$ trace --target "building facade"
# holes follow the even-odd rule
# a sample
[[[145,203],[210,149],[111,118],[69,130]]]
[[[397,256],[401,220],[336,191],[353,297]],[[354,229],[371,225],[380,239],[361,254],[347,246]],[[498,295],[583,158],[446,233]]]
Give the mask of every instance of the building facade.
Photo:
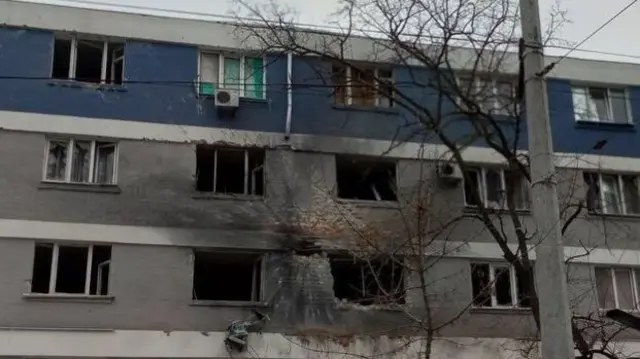
[[[353,106],[353,98],[336,105],[331,89],[314,77],[314,60],[283,56],[256,57],[243,52],[229,24],[0,0],[0,344],[0,357],[222,358],[231,356],[224,343],[229,324],[250,317],[252,308],[270,314],[261,334],[250,335],[247,350],[234,356],[270,358],[321,358],[347,354],[416,357],[423,348],[419,339],[409,345],[391,335],[370,336],[370,332],[387,333],[410,322],[408,311],[373,308],[366,303],[349,306],[350,266],[340,267],[341,258],[292,256],[283,252],[291,231],[284,229],[292,207],[309,212],[333,199],[376,221],[394,215],[397,198],[384,188],[363,194],[349,185],[360,165],[392,149],[385,160],[396,179],[397,189],[409,191],[419,183],[425,165],[430,168],[442,146],[436,142],[391,144],[412,134],[405,115],[381,98],[365,106]],[[549,110],[561,177],[575,179],[559,187],[562,196],[592,180],[616,205],[605,207],[602,214],[580,216],[565,237],[567,257],[574,257],[569,268],[571,294],[578,312],[592,313],[611,306],[627,309],[640,299],[640,248],[640,200],[635,177],[640,171],[640,143],[635,125],[640,113],[640,65],[565,58],[548,79]],[[429,268],[440,320],[462,312],[457,321],[439,331],[433,350],[436,358],[522,358],[523,339],[532,333],[533,323],[518,294],[513,273],[508,284],[496,282],[492,297],[474,304],[474,274],[481,270],[493,276],[505,268],[500,250],[478,224],[470,222],[449,234],[459,246]],[[477,145],[465,151],[465,157],[478,166],[485,194],[491,167],[502,163],[491,150]],[[239,90],[239,105],[231,118],[220,112],[211,96],[220,82]],[[466,208],[463,184],[439,191],[436,205],[454,212]],[[418,308],[424,304],[413,277],[403,279],[406,292],[400,305]],[[379,70],[378,75],[398,82],[413,75],[404,67]],[[626,332],[621,338],[620,351],[638,352],[640,337]],[[583,117],[577,109],[592,106],[601,117]],[[341,340],[318,340],[314,334],[329,334]],[[464,135],[465,124],[452,129]]]

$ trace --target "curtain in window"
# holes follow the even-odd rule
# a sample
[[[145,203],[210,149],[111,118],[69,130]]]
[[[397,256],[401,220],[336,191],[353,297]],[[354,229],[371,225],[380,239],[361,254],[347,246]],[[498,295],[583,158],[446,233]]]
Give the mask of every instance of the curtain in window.
[[[90,151],[91,153],[91,142],[85,141],[75,141],[72,156],[72,165],[71,182],[89,182]]]
[[[49,153],[47,161],[47,169],[46,178],[50,180],[55,180],[60,181],[65,180],[66,165],[68,145],[68,142],[51,141],[49,148]]]
[[[607,268],[596,268],[595,273],[596,285],[598,297],[599,307],[603,309],[611,309],[615,308],[615,302],[613,290],[613,282],[612,277],[611,270]]]
[[[240,75],[240,59],[228,58],[224,58],[224,86],[227,88],[241,90],[242,86]]]
[[[95,160],[95,175],[94,182],[104,184],[109,184],[113,183],[114,159],[115,149],[115,145],[111,144],[106,144],[96,143]]]
[[[606,210],[606,213],[613,214],[618,214],[622,213],[621,202],[621,194],[617,176],[609,175],[602,175],[602,191],[604,199],[604,206]]]
[[[264,71],[263,58],[254,57],[252,58],[245,58],[245,97],[254,98],[263,98],[264,90],[264,86],[263,82],[264,76]]]

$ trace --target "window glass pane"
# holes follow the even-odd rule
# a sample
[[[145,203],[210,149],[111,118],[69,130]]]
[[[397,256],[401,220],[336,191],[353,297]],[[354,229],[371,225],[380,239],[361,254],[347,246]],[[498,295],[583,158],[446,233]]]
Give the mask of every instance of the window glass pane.
[[[367,69],[363,70],[352,68],[351,90],[352,96],[352,105],[371,106],[375,105],[375,101],[376,95],[375,90],[374,69]]]
[[[514,202],[517,209],[530,209],[530,202],[529,183],[523,175],[517,173],[515,177],[513,185],[514,187]],[[505,171],[505,181],[507,181],[509,177],[510,173]]]
[[[483,197],[480,191],[479,182],[479,174],[477,170],[466,171],[464,178],[464,189],[465,201],[466,205],[475,206],[479,205],[474,199],[474,192],[477,192],[478,196]]]
[[[246,58],[245,61],[245,97],[255,98],[259,99],[263,98],[264,94],[264,86],[263,82],[264,76],[264,72],[263,59],[258,57],[251,58]]]
[[[201,95],[213,95],[217,86],[218,81],[219,67],[219,54],[206,54],[201,54],[200,67],[200,80],[199,91]]]
[[[610,99],[612,110],[613,122],[620,123],[628,123],[627,103],[625,90],[617,89],[610,89]]]
[[[487,201],[486,205],[497,208],[501,207],[502,203],[502,195],[503,193],[501,172],[498,170],[493,170],[489,169],[485,172],[486,174],[485,181],[487,193]]]
[[[240,59],[228,58],[224,58],[224,88],[235,89],[240,90],[242,87],[242,82],[240,76]]]
[[[615,308],[615,304],[613,290],[613,285],[611,271],[610,269],[600,268],[596,268],[595,271],[596,285],[598,297],[599,307],[603,309],[611,309]]]
[[[514,98],[513,87],[512,83],[508,82],[496,82],[496,102],[497,106],[496,111],[500,113],[507,114],[514,112]]]
[[[592,87],[588,89],[589,99],[589,110],[592,112],[591,116],[596,119],[600,121],[612,121],[609,117],[608,111],[607,94],[607,90],[603,88],[596,88]]]
[[[51,180],[63,181],[65,178],[67,155],[68,147],[69,143],[66,141],[51,141],[49,145],[49,150],[47,162],[47,166],[46,179]]]
[[[633,290],[631,278],[631,273],[629,269],[616,269],[615,272],[616,283],[618,302],[618,308],[623,309],[633,309],[634,307]]]
[[[584,173],[583,178],[587,187],[587,209],[591,212],[599,212],[601,209],[601,203],[599,179],[598,175],[593,173]]]
[[[472,264],[471,267],[472,282],[473,300],[473,304],[476,306],[486,307],[491,306],[490,269],[488,264]]]
[[[602,190],[604,198],[604,203],[605,213],[614,214],[618,214],[622,213],[621,208],[621,198],[619,185],[617,176],[611,175],[602,175]]]
[[[623,181],[624,192],[624,196],[626,208],[626,212],[630,214],[640,214],[640,201],[637,183],[637,176],[632,176],[627,175],[622,177]]]
[[[71,182],[89,182],[90,151],[91,152],[91,141],[74,141],[74,145],[72,157],[72,165]]]
[[[636,284],[636,290],[639,291],[640,291],[640,270],[635,269],[634,271]],[[640,293],[636,292],[635,295],[635,301],[636,305],[635,309],[640,308]]]
[[[496,299],[498,305],[513,305],[511,287],[511,281],[509,268],[505,267],[494,267],[495,285]]]
[[[516,281],[518,300],[518,305],[521,307],[531,307],[531,302],[530,297],[528,293],[530,284],[529,276],[520,274],[516,271]]]
[[[573,97],[573,103],[575,118],[576,121],[587,121],[594,120],[590,115],[588,109],[588,105],[586,93],[586,89],[581,87],[574,87],[572,90],[573,94],[572,99]]]
[[[96,183],[107,184],[112,184],[113,182],[115,149],[115,144],[103,143],[96,143],[95,164],[95,176],[94,180]]]
[[[495,111],[496,105],[496,97],[494,93],[495,89],[495,86],[493,81],[482,79],[477,80],[477,86],[475,96],[477,103],[483,111],[490,112]]]

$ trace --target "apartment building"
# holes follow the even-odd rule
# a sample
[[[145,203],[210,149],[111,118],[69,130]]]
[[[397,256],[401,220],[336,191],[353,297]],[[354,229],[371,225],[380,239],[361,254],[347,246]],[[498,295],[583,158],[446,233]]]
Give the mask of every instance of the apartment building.
[[[360,104],[351,90],[335,93],[312,78],[314,60],[282,55],[260,57],[247,51],[233,36],[231,24],[0,0],[0,344],[1,357],[220,358],[230,357],[293,358],[331,357],[345,353],[374,356],[417,357],[423,349],[420,342],[409,344],[388,333],[411,322],[408,314],[424,305],[412,276],[394,275],[396,269],[381,268],[391,278],[385,286],[401,288],[396,304],[411,311],[378,307],[362,301],[350,287],[362,285],[363,264],[331,252],[326,256],[290,255],[291,230],[287,230],[292,208],[307,211],[332,201],[346,205],[377,222],[396,213],[398,198],[383,182],[370,192],[354,181],[373,165],[379,173],[392,173],[397,189],[411,190],[420,182],[424,167],[435,168],[436,156],[424,158],[420,142],[391,147],[394,139],[410,134],[403,115],[388,99],[371,98]],[[640,298],[640,203],[636,177],[640,172],[640,142],[635,124],[640,119],[640,65],[565,58],[548,79],[549,107],[561,177],[573,178],[575,187],[589,185],[610,204],[578,218],[565,237],[572,299],[579,298],[574,311],[592,313],[609,308],[633,309]],[[501,251],[479,225],[470,222],[451,233],[459,247],[436,262],[428,272],[439,300],[436,318],[462,312],[457,321],[441,329],[433,348],[435,358],[521,358],[522,339],[533,329],[527,303],[520,298],[514,271],[504,264]],[[485,147],[470,147],[463,155],[477,166],[476,179],[487,201],[503,184],[500,159]],[[231,323],[252,318],[252,309],[269,316],[260,333],[250,334],[245,350],[232,354],[225,343]],[[465,184],[460,183],[440,191],[436,205],[459,211],[472,204],[465,196]],[[378,67],[378,77],[398,82],[409,75],[406,67]],[[624,332],[619,347],[626,352],[640,352],[640,336]],[[238,92],[238,99],[216,99],[216,87],[225,84]],[[488,297],[479,296],[480,279],[489,276],[494,289]],[[238,100],[228,114],[215,102]],[[526,202],[522,202],[523,220],[530,223]],[[572,186],[561,184],[560,195],[567,196]],[[332,335],[336,340],[316,339],[315,334]],[[441,148],[436,142],[426,144],[429,151]],[[507,272],[506,280],[493,281],[498,274]]]

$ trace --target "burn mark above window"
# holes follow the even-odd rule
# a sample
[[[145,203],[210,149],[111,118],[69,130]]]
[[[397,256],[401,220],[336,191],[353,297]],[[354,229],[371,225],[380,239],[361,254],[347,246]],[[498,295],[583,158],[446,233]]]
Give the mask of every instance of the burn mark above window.
[[[253,253],[239,253],[217,252],[202,250],[194,250],[193,300],[236,301],[250,301],[255,302],[261,300],[262,255]]]
[[[237,194],[261,196],[264,194],[264,163],[265,151],[260,149],[225,148],[211,145],[201,144],[196,146],[196,169],[197,173],[196,190],[204,192],[212,192],[222,194]]]
[[[379,158],[355,157],[345,156],[336,156],[336,169],[338,192],[338,198],[349,199],[381,201],[396,201],[396,165],[395,161],[384,160]]]
[[[405,304],[404,270],[401,264],[391,258],[378,258],[367,260],[358,260],[350,258],[333,257],[330,262],[332,275],[334,280],[334,294],[336,298],[361,305],[384,304]]]

